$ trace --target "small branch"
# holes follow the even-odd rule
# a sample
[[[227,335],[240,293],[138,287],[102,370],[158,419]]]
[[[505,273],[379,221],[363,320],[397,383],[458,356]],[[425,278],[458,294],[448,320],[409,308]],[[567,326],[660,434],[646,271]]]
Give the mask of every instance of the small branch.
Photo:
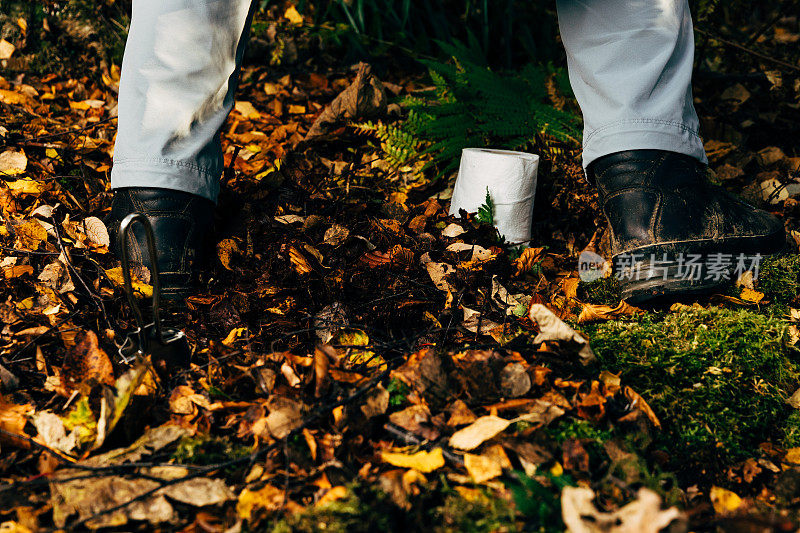
[[[741,44],[726,39],[710,33],[710,32],[697,28],[694,28],[696,32],[706,36],[708,38],[716,40],[720,43],[737,49],[766,61],[779,65],[795,72],[800,72],[800,67],[776,58],[771,57],[759,52],[753,50]]]

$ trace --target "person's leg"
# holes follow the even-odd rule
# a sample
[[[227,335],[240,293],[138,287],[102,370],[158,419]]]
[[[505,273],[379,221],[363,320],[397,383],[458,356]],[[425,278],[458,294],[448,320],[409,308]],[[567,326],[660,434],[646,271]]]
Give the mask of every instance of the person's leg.
[[[158,187],[186,192],[216,201],[223,167],[219,131],[233,106],[239,66],[244,52],[250,17],[251,0],[134,0],[131,25],[122,66],[119,99],[119,122],[111,180],[112,188],[137,187]]]
[[[600,201],[611,228],[612,251],[624,298],[635,304],[656,297],[714,290],[723,285],[740,264],[781,249],[785,237],[782,223],[764,211],[757,210],[708,182],[706,175],[706,158],[698,130],[698,119],[692,103],[691,80],[694,47],[692,25],[687,0],[558,0],[559,24],[568,59],[570,79],[585,120],[583,162],[589,179],[597,186]]]
[[[123,60],[120,86],[118,127],[111,180],[114,197],[110,219],[112,232],[127,214],[137,211],[146,214],[154,228],[163,288],[167,296],[186,293],[206,251],[223,164],[219,132],[234,104],[234,95],[252,13],[251,0],[134,0],[130,31]],[[138,245],[129,246],[134,261],[151,266],[142,253],[144,233],[136,231]]]
[[[566,50],[571,85],[582,110],[584,121],[584,138],[583,163],[585,168],[601,156],[625,150],[640,149],[659,149],[685,154],[706,163],[706,157],[698,131],[698,120],[692,101],[691,81],[694,49],[693,28],[687,0],[557,0],[561,36]]]

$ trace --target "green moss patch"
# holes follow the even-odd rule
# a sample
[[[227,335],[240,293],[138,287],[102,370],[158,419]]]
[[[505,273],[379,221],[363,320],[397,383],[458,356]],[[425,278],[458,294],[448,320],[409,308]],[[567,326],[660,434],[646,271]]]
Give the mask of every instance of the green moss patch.
[[[657,413],[665,428],[657,442],[677,461],[687,466],[701,463],[708,466],[752,456],[760,443],[772,439],[792,445],[798,438],[798,417],[785,400],[798,386],[797,351],[787,346],[786,325],[779,319],[744,310],[685,308],[665,315],[647,314],[636,320],[613,321],[586,328],[601,366],[621,375],[623,383],[631,386],[647,400]]]
[[[796,254],[775,255],[764,259],[759,272],[757,283],[758,288],[773,300],[779,303],[788,303],[795,299],[800,293],[800,255]]]

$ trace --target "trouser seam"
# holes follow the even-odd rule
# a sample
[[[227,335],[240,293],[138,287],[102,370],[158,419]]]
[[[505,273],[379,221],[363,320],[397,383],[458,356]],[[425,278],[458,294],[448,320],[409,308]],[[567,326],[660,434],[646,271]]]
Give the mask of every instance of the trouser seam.
[[[202,174],[211,178],[215,177],[216,172],[209,169],[190,162],[161,158],[125,158],[121,159],[115,159],[114,166],[124,166],[134,164],[142,164],[142,163],[159,166],[164,165],[172,167],[188,169]]]
[[[688,133],[695,137],[700,138],[699,133],[693,128],[681,122],[661,119],[641,118],[626,119],[613,122],[600,127],[594,130],[584,137],[584,146],[588,145],[595,136],[610,129],[624,125],[638,124],[653,125],[668,126],[681,129],[683,132]]]

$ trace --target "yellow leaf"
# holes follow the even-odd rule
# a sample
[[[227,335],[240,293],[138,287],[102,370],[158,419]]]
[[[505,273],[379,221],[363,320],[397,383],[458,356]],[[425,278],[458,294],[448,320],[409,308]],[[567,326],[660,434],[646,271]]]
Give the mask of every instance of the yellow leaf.
[[[283,16],[293,24],[297,25],[301,25],[303,22],[303,18],[297,10],[295,6],[291,5],[285,12]]]
[[[231,257],[234,253],[238,253],[239,249],[237,243],[232,239],[224,239],[217,244],[217,253],[221,264],[228,270],[233,270],[230,266]]]
[[[289,105],[288,110],[289,114],[305,114],[306,112],[306,108],[305,106],[297,105]]]
[[[257,119],[261,117],[261,115],[250,102],[246,101],[235,101],[235,111],[249,119]]]
[[[141,282],[132,275],[132,286],[134,294],[137,298],[149,298],[153,296],[153,288],[151,285]],[[120,287],[124,287],[124,281],[121,267],[116,267],[111,269],[105,270],[105,273],[115,286]]]
[[[384,359],[368,349],[360,349],[355,347],[362,346],[366,347],[370,345],[370,338],[363,330],[357,329],[342,329],[334,335],[329,344],[342,346],[341,350],[349,362],[353,364],[365,364],[370,367],[386,365]]]
[[[26,19],[20,17],[20,18],[17,19],[17,23],[22,32],[26,34],[28,26]]]
[[[27,102],[29,99],[24,94],[9,90],[0,89],[0,102],[10,105],[21,104]]]
[[[53,159],[58,157],[58,153],[55,149],[51,148],[46,148],[45,153],[46,157]]]
[[[737,510],[742,504],[742,500],[736,493],[720,487],[713,486],[710,491],[710,498],[716,513],[723,514]]]
[[[31,530],[27,527],[14,521],[7,521],[0,524],[0,533],[31,533]]]
[[[550,474],[556,477],[562,476],[564,471],[562,465],[558,462],[557,462],[551,467],[550,472]]]
[[[232,329],[221,343],[227,346],[232,346],[234,342],[246,334],[247,328],[245,327],[241,327]]]
[[[796,447],[788,450],[784,459],[788,463],[797,464],[795,465],[800,465],[800,448]]]
[[[441,448],[436,448],[431,451],[422,450],[413,454],[406,454],[401,452],[387,451],[382,451],[381,456],[383,461],[397,467],[406,468],[410,468],[424,473],[428,473],[444,466],[445,462]]]
[[[16,246],[22,249],[29,250],[37,250],[42,242],[47,240],[47,232],[41,224],[34,220],[29,220],[18,226],[15,229],[17,237],[17,241]]]
[[[14,196],[27,195],[39,195],[47,189],[46,184],[34,180],[29,178],[27,178],[5,183],[6,184]]]
[[[581,324],[591,322],[617,319],[623,316],[630,315],[635,315],[644,311],[623,301],[620,301],[619,304],[613,307],[608,305],[588,304],[584,305],[578,318],[578,323]]]
[[[253,510],[257,508],[263,508],[269,511],[276,510],[282,506],[285,498],[284,491],[270,485],[266,485],[262,489],[255,491],[248,489],[244,489],[240,495],[236,507],[238,516],[243,519],[248,520],[252,517]]]
[[[745,287],[742,290],[742,291],[740,296],[743,300],[757,304],[761,302],[765,296],[765,294],[761,292]]]
[[[69,104],[70,108],[73,110],[83,111],[87,110],[91,107],[90,106],[87,102],[83,101],[79,102],[74,101],[70,101]]]
[[[504,468],[511,468],[511,463],[501,446],[495,445],[488,449],[485,453],[478,455],[468,453],[464,454],[464,462],[466,470],[476,483],[483,483],[501,475]]]
[[[347,496],[347,491],[346,487],[339,485],[340,486],[333,487],[320,498],[316,505],[319,506],[325,505],[341,499]]]

